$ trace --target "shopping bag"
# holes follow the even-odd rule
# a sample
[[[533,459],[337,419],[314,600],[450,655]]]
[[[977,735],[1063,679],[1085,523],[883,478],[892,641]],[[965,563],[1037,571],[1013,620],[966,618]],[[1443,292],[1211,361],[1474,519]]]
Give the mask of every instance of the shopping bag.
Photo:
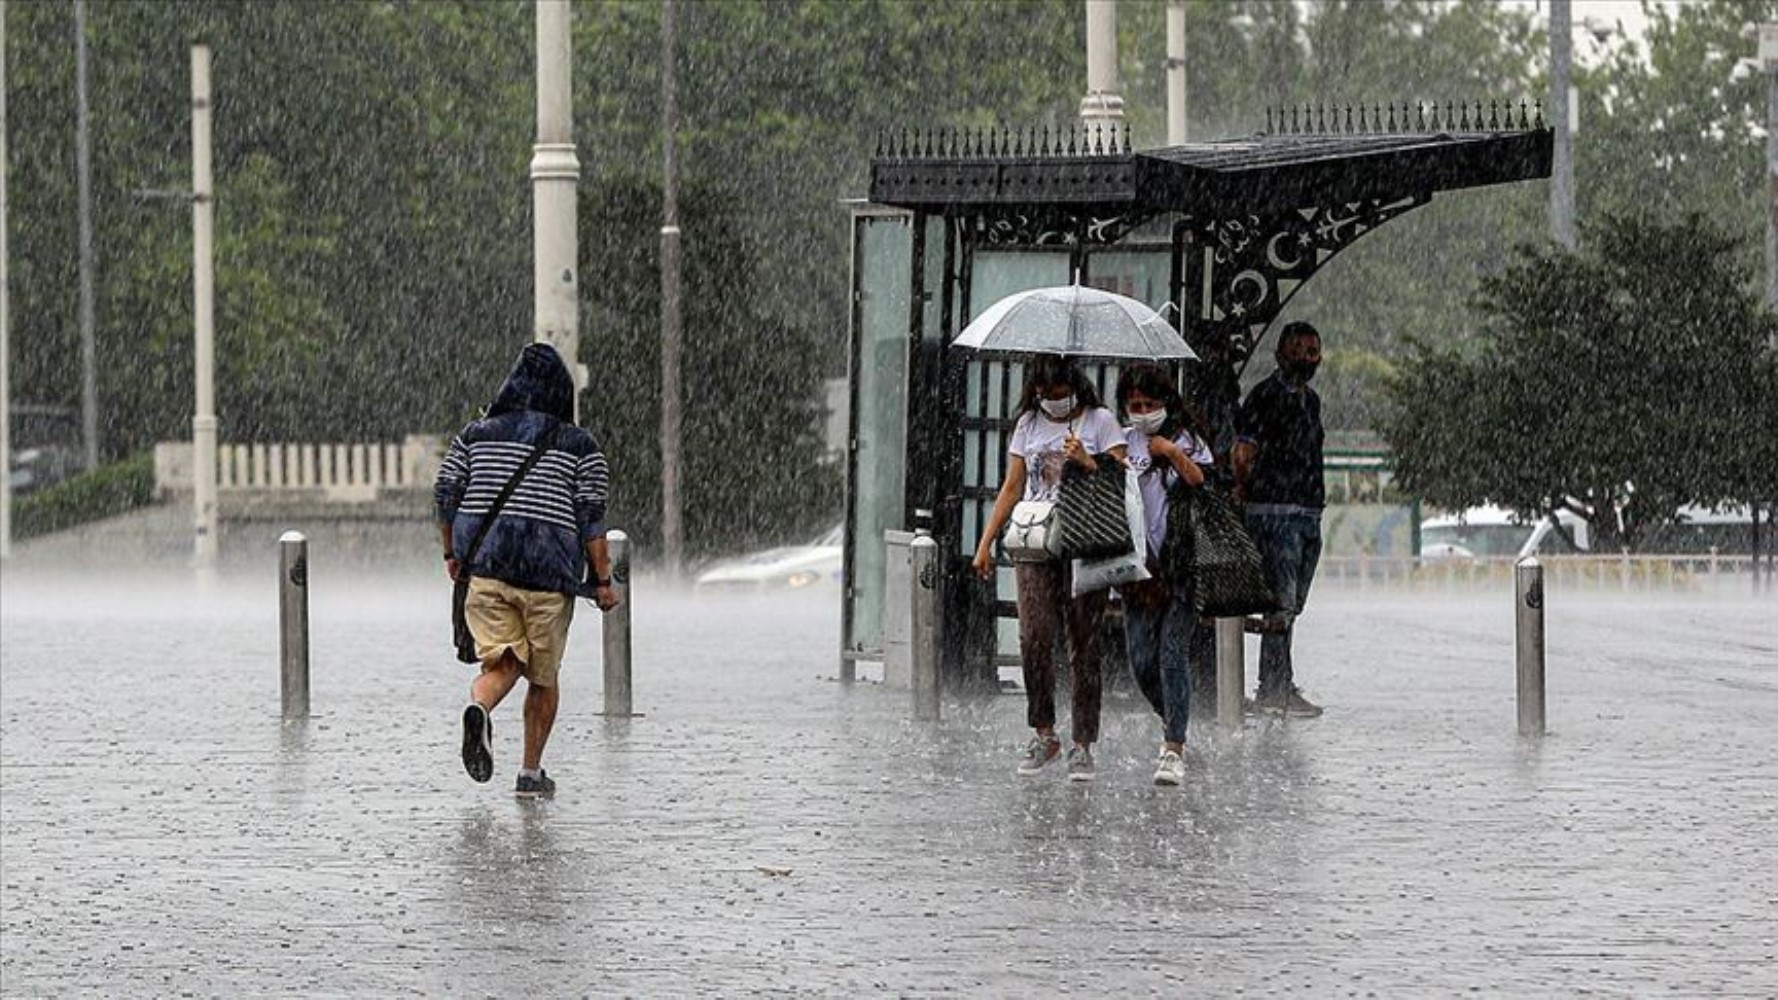
[[[1090,471],[1074,463],[1065,465],[1059,494],[1058,511],[1061,523],[1058,556],[1067,559],[1096,560],[1129,553],[1133,544],[1125,507],[1126,466],[1112,454],[1095,455],[1096,468]]]
[[[1193,491],[1189,502],[1192,587],[1195,608],[1201,617],[1238,617],[1276,612],[1281,606],[1266,581],[1262,557],[1233,501],[1217,488],[1205,487]]]
[[[1075,559],[1072,565],[1071,588],[1073,596],[1151,579],[1147,567],[1148,553],[1146,520],[1138,473],[1117,463],[1117,468],[1122,471],[1124,482],[1123,498],[1124,528],[1131,550],[1120,554],[1099,559]]]

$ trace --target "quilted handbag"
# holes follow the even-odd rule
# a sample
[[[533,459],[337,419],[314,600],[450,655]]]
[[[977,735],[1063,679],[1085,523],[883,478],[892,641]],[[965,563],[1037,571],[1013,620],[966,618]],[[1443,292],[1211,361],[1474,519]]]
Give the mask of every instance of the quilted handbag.
[[[1013,509],[1002,537],[1002,545],[1009,558],[1019,562],[1040,562],[1056,558],[1059,550],[1059,518],[1056,503],[1048,501],[1027,500],[1017,503]]]
[[[1125,506],[1125,466],[1113,454],[1095,455],[1096,469],[1091,471],[1072,463],[1065,465],[1058,503],[1061,519],[1059,556],[1070,559],[1103,559],[1132,551],[1134,546]]]
[[[1275,612],[1280,606],[1266,579],[1262,557],[1234,504],[1226,494],[1211,486],[1192,490],[1174,490],[1169,497],[1170,506],[1181,501],[1189,511],[1189,554],[1193,599],[1198,614],[1208,617],[1237,617]],[[1174,564],[1183,553],[1168,551],[1166,561]],[[1171,536],[1177,523],[1170,510],[1168,529]],[[1168,549],[1177,548],[1173,538],[1168,537]]]

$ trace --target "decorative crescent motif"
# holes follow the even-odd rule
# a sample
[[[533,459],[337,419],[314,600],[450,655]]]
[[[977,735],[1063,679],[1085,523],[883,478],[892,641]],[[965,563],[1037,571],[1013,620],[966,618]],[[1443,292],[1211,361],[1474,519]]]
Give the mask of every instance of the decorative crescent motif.
[[[1301,264],[1303,259],[1299,253],[1288,259],[1278,251],[1281,242],[1288,241],[1291,245],[1296,243],[1296,233],[1289,231],[1280,231],[1267,240],[1266,249],[1267,262],[1273,267],[1286,271],[1293,270]]]
[[[1242,315],[1266,301],[1271,289],[1271,281],[1262,273],[1255,270],[1246,270],[1237,274],[1231,282],[1229,288],[1229,297],[1233,305],[1232,311],[1236,315]],[[1249,299],[1239,293],[1244,284],[1255,289],[1255,294]]]

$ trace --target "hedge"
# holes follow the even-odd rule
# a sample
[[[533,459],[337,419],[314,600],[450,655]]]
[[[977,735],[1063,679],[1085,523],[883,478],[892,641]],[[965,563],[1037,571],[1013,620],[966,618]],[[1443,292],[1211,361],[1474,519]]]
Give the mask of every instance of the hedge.
[[[143,452],[127,459],[76,475],[19,499],[14,508],[13,531],[16,539],[26,539],[65,530],[94,520],[120,514],[153,502],[154,476],[152,453]]]

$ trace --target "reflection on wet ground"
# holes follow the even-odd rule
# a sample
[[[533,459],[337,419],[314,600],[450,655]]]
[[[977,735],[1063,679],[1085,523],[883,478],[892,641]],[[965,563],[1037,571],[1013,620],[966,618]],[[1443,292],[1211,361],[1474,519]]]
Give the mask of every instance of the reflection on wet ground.
[[[1778,608],[1771,599],[1555,599],[1550,610],[1550,738],[1529,746],[1513,738],[1511,597],[1395,598],[1322,592],[1302,626],[1303,684],[1330,710],[1313,722],[1257,721],[1232,739],[1194,721],[1184,789],[1149,784],[1158,726],[1128,695],[1109,700],[1096,784],[1012,775],[1024,709],[1018,696],[948,703],[942,724],[913,724],[905,692],[835,683],[837,613],[830,602],[699,602],[641,591],[637,611],[637,720],[600,718],[597,627],[590,611],[577,624],[549,766],[562,788],[553,803],[510,798],[519,732],[516,698],[496,714],[500,767],[492,785],[472,785],[457,766],[455,720],[467,678],[442,643],[442,590],[403,583],[316,595],[313,719],[278,723],[275,613],[268,594],[78,593],[8,577],[0,594],[0,986],[5,994],[349,993],[1123,992],[1344,995],[1775,994],[1778,829]]]

